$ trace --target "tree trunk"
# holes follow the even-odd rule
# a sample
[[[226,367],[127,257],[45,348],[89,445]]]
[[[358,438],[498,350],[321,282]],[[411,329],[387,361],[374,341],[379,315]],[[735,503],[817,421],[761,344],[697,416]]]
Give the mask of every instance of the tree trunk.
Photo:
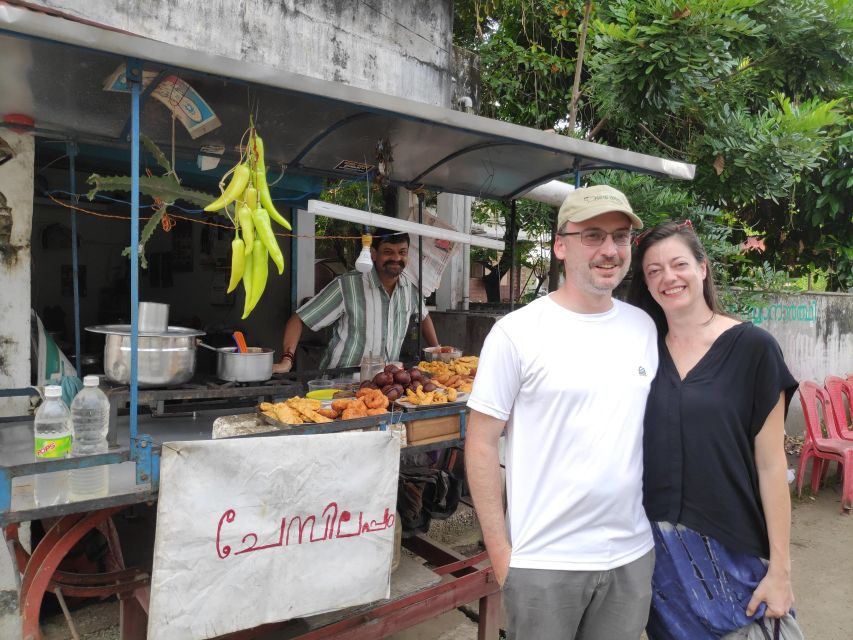
[[[573,136],[576,123],[577,109],[577,105],[579,98],[579,87],[583,63],[585,44],[592,4],[591,0],[586,0],[584,10],[584,14],[581,27],[580,40],[578,48],[576,64],[569,114],[569,124],[568,128],[569,134]]]
[[[510,271],[512,264],[512,254],[509,248],[517,244],[519,225],[511,225],[511,215],[508,211],[504,216],[504,228],[505,230],[503,239],[505,243],[506,250],[502,253],[497,265],[487,265],[486,268],[490,270],[482,279],[489,303],[501,303],[500,283],[504,275]]]

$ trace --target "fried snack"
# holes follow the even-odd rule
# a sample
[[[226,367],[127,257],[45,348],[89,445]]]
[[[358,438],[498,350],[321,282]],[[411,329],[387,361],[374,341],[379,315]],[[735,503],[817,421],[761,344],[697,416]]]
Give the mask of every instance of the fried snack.
[[[331,407],[329,408],[321,408],[317,410],[317,414],[318,413],[323,416],[332,420],[336,419],[340,416],[340,412],[336,411]]]
[[[390,402],[388,398],[381,390],[377,389],[363,388],[358,391],[357,396],[365,405],[369,409],[386,409],[389,405]]]
[[[346,410],[341,414],[341,418],[345,420],[364,417],[368,417],[367,408],[361,399],[353,399],[350,403]]]
[[[269,410],[265,411],[262,411],[263,414],[270,418],[275,419],[273,420],[278,420],[278,418],[276,414],[273,410]],[[269,403],[264,403],[267,404],[271,404]]]
[[[453,402],[457,400],[458,394],[456,389],[452,387],[451,387],[447,389],[446,390],[448,402]]]
[[[285,403],[278,403],[274,405],[274,412],[277,420],[284,423],[291,424],[301,424],[305,422],[302,416],[294,409]]]
[[[308,408],[304,405],[297,405],[296,410],[300,415],[302,417],[308,421],[316,423],[327,423],[332,421],[331,419],[326,417],[314,410]]]
[[[423,406],[430,405],[448,403],[448,397],[444,392],[437,390],[426,392],[423,391],[423,386],[419,385],[415,391],[408,389],[406,391],[406,400],[412,404]]]
[[[263,413],[272,412],[274,412],[274,404],[267,402],[262,402],[259,406],[259,410]]]
[[[320,408],[321,408],[322,404],[319,400],[300,397],[296,396],[285,401],[287,405],[301,412],[315,411]]]
[[[383,408],[378,408],[372,409],[368,408],[367,411],[367,415],[370,416],[379,415],[388,413],[387,409]]]
[[[447,362],[439,361],[427,362],[423,361],[418,364],[418,368],[433,375],[433,377],[444,378],[455,374],[472,377],[476,372],[480,359],[476,356],[464,356]]]
[[[350,398],[344,398],[340,399],[336,399],[332,401],[331,406],[332,410],[341,413],[347,409],[350,403],[354,399]]]
[[[316,411],[322,407],[322,403],[318,400],[303,398],[297,396],[286,401],[286,405],[293,409],[304,419],[316,423],[325,423],[332,421]]]

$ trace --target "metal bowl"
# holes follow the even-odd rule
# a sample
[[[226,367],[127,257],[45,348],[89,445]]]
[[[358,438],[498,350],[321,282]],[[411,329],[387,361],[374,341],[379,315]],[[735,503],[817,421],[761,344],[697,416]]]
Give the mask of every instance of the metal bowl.
[[[274,351],[266,348],[251,348],[245,353],[238,352],[235,347],[217,349],[217,375],[220,379],[239,382],[260,382],[268,380],[272,377],[272,369],[274,362]]]
[[[183,384],[192,378],[195,372],[196,338],[205,332],[186,328],[171,326],[164,332],[140,332],[138,340],[137,379],[140,388],[165,387]],[[111,382],[124,385],[130,384],[130,362],[131,342],[129,325],[102,325],[85,328],[90,332],[101,333],[106,336],[104,351],[104,373]]]
[[[461,349],[446,347],[428,347],[423,349],[424,361],[430,362],[435,361],[449,362],[457,358],[461,357],[463,353]],[[443,352],[442,349],[449,349]]]

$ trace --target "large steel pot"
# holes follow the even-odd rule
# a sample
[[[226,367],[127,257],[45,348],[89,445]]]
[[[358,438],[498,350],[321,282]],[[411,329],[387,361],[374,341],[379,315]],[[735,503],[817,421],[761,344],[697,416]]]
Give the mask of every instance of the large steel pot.
[[[274,361],[274,351],[266,348],[250,348],[248,352],[241,353],[234,347],[217,348],[217,375],[220,379],[238,382],[259,382],[269,380],[272,376],[272,369]]]
[[[186,328],[170,326],[166,332],[140,332],[138,340],[138,383],[140,388],[164,387],[182,384],[191,379],[195,371],[196,339],[205,332]],[[104,373],[109,380],[117,384],[130,384],[130,325],[101,325],[85,329],[89,331],[104,334],[106,338],[104,352]]]

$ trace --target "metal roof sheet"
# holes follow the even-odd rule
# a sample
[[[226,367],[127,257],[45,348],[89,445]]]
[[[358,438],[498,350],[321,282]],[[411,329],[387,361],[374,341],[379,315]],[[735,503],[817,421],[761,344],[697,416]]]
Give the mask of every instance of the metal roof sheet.
[[[194,157],[204,145],[225,145],[227,157],[236,157],[236,147],[248,125],[249,104],[256,116],[255,123],[265,140],[269,167],[278,163],[289,172],[339,177],[355,175],[347,166],[377,165],[377,143],[389,144],[393,158],[388,176],[392,183],[410,188],[421,186],[438,191],[501,199],[514,198],[558,176],[604,168],[615,168],[691,180],[696,169],[693,165],[588,142],[344,85],[196,51],[0,3],[0,113],[24,113],[34,118],[38,132],[106,144],[125,144],[131,103],[127,94],[103,90],[104,80],[129,58],[143,59],[145,71],[177,75],[190,84],[215,112],[222,125],[194,140],[179,124],[174,141],[177,154]],[[143,108],[142,131],[167,150],[172,143],[172,113],[158,102],[148,99]]]

